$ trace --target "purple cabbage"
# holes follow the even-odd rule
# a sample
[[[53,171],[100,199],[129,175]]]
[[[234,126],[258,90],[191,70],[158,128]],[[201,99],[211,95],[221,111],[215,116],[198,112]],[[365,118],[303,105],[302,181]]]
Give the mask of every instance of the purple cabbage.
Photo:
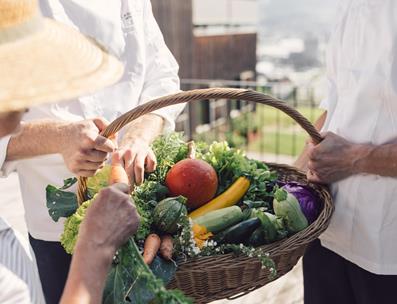
[[[282,184],[282,188],[291,194],[294,195],[299,202],[302,211],[309,223],[310,224],[316,220],[320,213],[322,209],[322,205],[319,197],[313,189],[308,186],[304,185],[294,182],[288,182],[290,183]]]

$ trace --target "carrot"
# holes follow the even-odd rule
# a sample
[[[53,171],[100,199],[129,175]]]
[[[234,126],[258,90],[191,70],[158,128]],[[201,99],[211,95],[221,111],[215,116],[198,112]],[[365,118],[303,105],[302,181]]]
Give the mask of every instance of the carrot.
[[[171,235],[167,234],[161,237],[161,240],[160,253],[163,258],[167,260],[171,260],[172,259],[173,251],[173,239]]]
[[[109,184],[111,185],[117,183],[123,183],[129,185],[130,185],[128,176],[123,166],[122,167],[122,162],[120,156],[116,151],[112,156],[111,173],[110,171]]]
[[[187,143],[188,148],[188,152],[187,157],[189,159],[195,159],[196,157],[196,147],[194,141],[191,141]]]
[[[143,259],[145,263],[145,264],[150,265],[153,261],[160,247],[161,241],[160,237],[156,234],[152,233],[153,234],[149,234],[145,241],[144,246]]]

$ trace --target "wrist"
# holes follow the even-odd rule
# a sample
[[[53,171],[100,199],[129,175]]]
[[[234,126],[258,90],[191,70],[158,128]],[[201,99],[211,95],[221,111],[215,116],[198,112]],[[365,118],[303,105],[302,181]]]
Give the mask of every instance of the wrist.
[[[65,149],[65,145],[68,145],[68,136],[71,122],[67,123],[68,122],[54,121],[49,124],[48,133],[48,138],[53,139],[53,143],[52,147],[53,153],[58,154],[62,154],[62,153]]]
[[[375,146],[368,144],[356,144],[358,145],[354,145],[352,152],[353,159],[352,164],[352,170],[353,174],[356,174],[369,173],[368,170],[367,166],[369,159],[369,158],[373,151],[375,147]]]
[[[109,265],[113,259],[116,249],[112,246],[101,244],[101,245],[91,240],[86,240],[83,238],[79,238],[75,248],[75,252],[74,255],[83,255],[89,260],[95,261],[103,265]]]
[[[146,146],[151,144],[152,140],[148,137],[143,135],[133,134],[126,135],[128,134],[126,134],[122,139],[120,146],[121,149],[125,148],[129,148],[133,146],[140,145]]]
[[[129,124],[127,128],[127,131],[123,137],[121,142],[121,146],[129,146],[132,144],[141,142],[150,145],[153,141],[161,132],[163,128],[164,120],[161,116],[157,115],[158,114],[149,113],[137,119]]]

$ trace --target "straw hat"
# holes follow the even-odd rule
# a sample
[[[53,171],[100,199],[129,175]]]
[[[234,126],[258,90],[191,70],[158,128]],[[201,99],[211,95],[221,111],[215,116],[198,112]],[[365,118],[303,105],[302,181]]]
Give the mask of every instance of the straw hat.
[[[71,28],[41,16],[36,0],[0,0],[0,112],[17,110],[45,102],[65,100],[76,96],[94,91],[117,81],[123,72],[122,65],[97,44]]]

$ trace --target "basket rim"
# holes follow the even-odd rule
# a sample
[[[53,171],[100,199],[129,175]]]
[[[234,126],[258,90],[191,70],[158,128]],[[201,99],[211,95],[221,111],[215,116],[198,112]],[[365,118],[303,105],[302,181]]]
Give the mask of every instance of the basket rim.
[[[321,212],[316,220],[303,230],[298,232],[293,235],[278,241],[258,247],[255,248],[261,249],[272,258],[283,255],[288,252],[292,252],[303,246],[305,246],[314,240],[326,230],[334,210],[334,206],[328,185],[315,184],[308,181],[304,172],[290,165],[273,163],[271,162],[264,162],[272,169],[281,168],[285,170],[293,172],[296,175],[307,181],[306,186],[307,185],[314,189],[318,193],[322,193],[324,198],[323,203],[324,204]],[[241,256],[236,256],[232,253],[228,253],[226,254],[219,254],[215,255],[191,258],[185,259],[187,260],[177,261],[178,267],[189,265],[190,262],[198,263],[219,257],[225,258],[236,259],[242,262],[251,260],[257,258],[253,257]],[[204,272],[207,270],[198,270],[190,269],[190,272]]]

